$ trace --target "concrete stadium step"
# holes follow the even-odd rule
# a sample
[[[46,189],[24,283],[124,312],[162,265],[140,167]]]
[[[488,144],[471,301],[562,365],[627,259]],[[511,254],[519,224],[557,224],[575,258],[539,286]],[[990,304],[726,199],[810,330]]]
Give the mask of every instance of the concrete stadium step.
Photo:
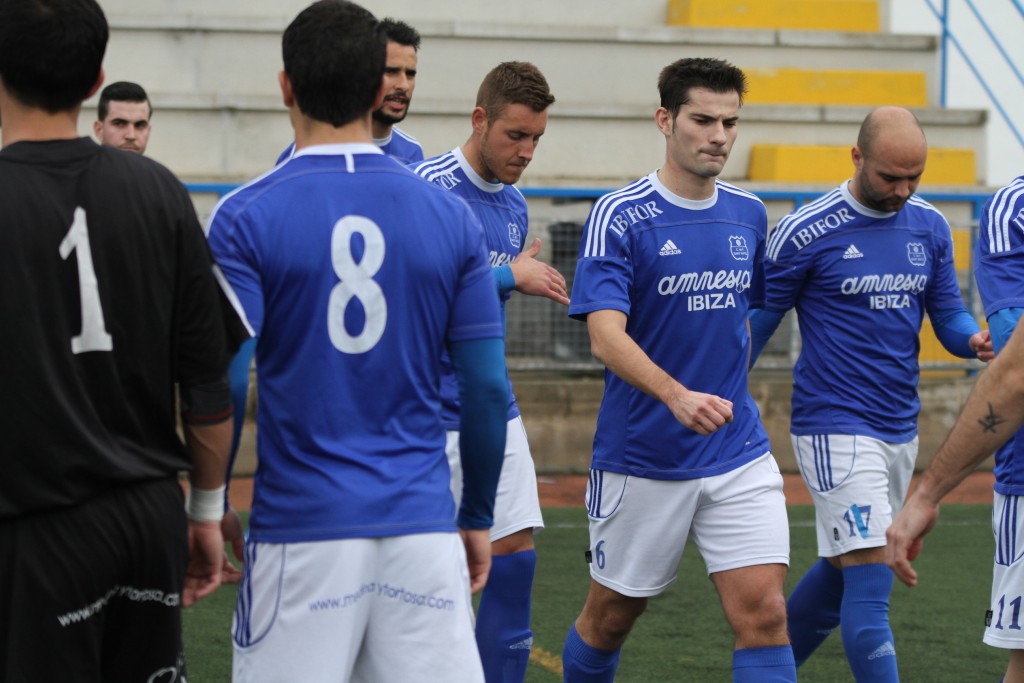
[[[163,94],[156,90],[150,94],[154,105],[153,130],[148,153],[184,179],[195,181],[240,182],[266,171],[293,137],[284,107],[276,97]],[[584,106],[558,102],[552,107],[548,128],[535,158],[523,179],[523,186],[619,186],[658,167],[664,161],[665,142],[652,121],[656,104]],[[771,141],[778,144],[814,144],[849,147],[854,143],[860,123],[870,107],[800,107],[751,105],[741,111],[740,134],[723,177],[732,181],[747,179],[753,145]],[[420,140],[428,156],[441,153],[463,143],[468,138],[471,104],[460,105],[418,97],[402,129]],[[916,110],[932,145],[939,148],[969,146],[982,149],[984,142],[984,112],[928,108]],[[80,121],[80,133],[89,135],[96,110],[86,107]]]
[[[650,0],[630,4],[569,0],[553,4],[527,0],[501,13],[501,22],[492,21],[496,9],[468,0],[453,0],[442,7],[413,0],[366,3],[373,12],[406,18],[423,33],[416,95],[404,129],[421,140],[428,155],[440,153],[464,141],[469,134],[468,119],[481,76],[499,60],[528,59],[545,71],[558,100],[552,110],[548,134],[523,184],[615,186],[652,170],[663,161],[664,143],[650,120],[657,104],[657,71],[680,56],[700,54],[725,58],[750,71],[752,88],[742,115],[740,138],[724,177],[745,180],[752,144],[851,145],[868,106],[847,106],[854,93],[878,90],[885,72],[895,79],[917,79],[935,70],[935,37],[823,31],[713,29],[663,26],[665,5]],[[210,4],[196,0],[159,0],[142,4],[114,0],[105,4],[113,31],[105,65],[108,79],[139,81],[150,91],[155,108],[151,153],[186,179],[238,182],[265,171],[291,135],[277,87],[281,31],[305,2],[264,0]],[[984,147],[984,115],[979,111],[947,111],[925,105],[919,109],[933,147]],[[937,102],[934,83],[926,83],[923,104]],[[908,87],[889,89],[886,103],[893,103]],[[809,83],[819,88],[812,98],[795,86]],[[816,104],[794,105],[801,97]],[[895,63],[904,71],[888,72]],[[850,75],[851,63],[861,70]]]
[[[754,181],[816,183],[838,182],[850,176],[852,169],[850,151],[853,144],[852,139],[847,145],[794,145],[755,143],[751,148],[748,178]],[[921,181],[926,185],[971,185],[977,183],[975,152],[972,148],[946,148],[931,146],[928,152],[928,161]]]
[[[668,0],[668,24],[674,25],[704,27],[769,28],[877,32],[881,28],[879,3],[874,0]]]
[[[360,0],[360,4],[380,18],[393,17],[406,21],[415,26],[422,22],[448,18],[466,21],[494,21],[499,15],[502,22],[565,25],[639,26],[665,26],[666,0],[632,0],[625,2],[606,0],[524,0],[498,5],[477,0],[445,0],[442,4],[420,0]],[[171,16],[190,17],[218,16],[225,18],[254,18],[276,22],[282,29],[303,9],[310,4],[309,0],[221,0],[217,3],[206,0],[147,0],[141,3],[136,0],[103,0],[103,7],[109,18],[121,16],[142,16],[162,18]]]
[[[418,96],[472,104],[481,77],[497,62],[516,59],[533,61],[545,72],[559,101],[586,104],[657,102],[656,82],[659,69],[682,56],[705,55],[727,59],[742,68],[755,71],[764,88],[755,83],[751,96],[763,103],[770,100],[775,89],[785,95],[797,86],[825,88],[829,98],[811,97],[815,103],[841,103],[844,90],[861,97],[861,92],[885,85],[872,73],[865,81],[815,77],[813,71],[848,71],[852,63],[865,72],[894,72],[896,80],[935,71],[935,37],[798,31],[705,29],[658,27],[502,24],[498,22],[434,21],[417,25],[423,35],[417,84]],[[276,74],[281,68],[280,39],[284,23],[279,19],[257,17],[163,16],[112,16],[112,34],[105,64],[109,80],[134,80],[154,91],[169,93],[215,93],[219,95],[277,95]],[[914,106],[938,102],[936,86],[926,82],[924,100]],[[899,97],[901,92],[888,89],[884,97]],[[792,97],[775,101],[793,103]]]

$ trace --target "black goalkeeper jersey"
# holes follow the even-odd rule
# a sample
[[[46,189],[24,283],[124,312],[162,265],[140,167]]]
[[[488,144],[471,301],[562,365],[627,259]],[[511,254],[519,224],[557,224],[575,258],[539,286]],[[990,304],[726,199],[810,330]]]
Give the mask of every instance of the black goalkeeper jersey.
[[[192,466],[175,428],[175,382],[187,386],[214,381],[224,374],[239,328],[214,275],[210,251],[186,189],[167,169],[146,157],[80,140],[14,143],[0,151],[0,519],[74,505],[119,485],[169,476]]]

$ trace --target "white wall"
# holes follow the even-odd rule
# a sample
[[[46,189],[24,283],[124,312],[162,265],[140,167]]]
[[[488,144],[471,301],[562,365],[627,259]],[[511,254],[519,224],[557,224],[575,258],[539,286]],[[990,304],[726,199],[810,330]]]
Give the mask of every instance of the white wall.
[[[946,105],[950,107],[987,108],[989,113],[985,158],[983,183],[1000,187],[1024,172],[1024,144],[1017,139],[951,40],[948,45]],[[1019,135],[1024,139],[1024,85],[1008,66],[965,0],[949,0],[949,28],[982,76],[1017,129]],[[985,0],[973,3],[1020,73],[1024,74],[1024,18],[1013,0]],[[943,0],[889,0],[889,29],[895,33],[920,33],[941,35],[941,25],[928,4],[942,11]]]

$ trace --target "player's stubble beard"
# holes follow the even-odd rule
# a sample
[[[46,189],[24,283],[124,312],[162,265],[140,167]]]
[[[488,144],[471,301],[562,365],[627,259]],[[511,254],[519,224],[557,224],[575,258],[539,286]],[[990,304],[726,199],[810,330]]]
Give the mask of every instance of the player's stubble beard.
[[[408,102],[402,116],[393,116],[385,112],[383,107],[372,112],[373,119],[380,123],[384,124],[388,126],[392,126],[404,120],[408,114],[409,108],[409,104]]]

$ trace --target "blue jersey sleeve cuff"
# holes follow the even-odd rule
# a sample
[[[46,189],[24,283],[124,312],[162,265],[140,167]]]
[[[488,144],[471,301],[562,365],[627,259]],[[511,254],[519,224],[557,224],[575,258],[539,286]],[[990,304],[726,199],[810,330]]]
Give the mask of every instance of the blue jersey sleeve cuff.
[[[946,350],[955,355],[962,358],[972,358],[977,355],[970,347],[969,341],[971,336],[980,331],[980,327],[971,315],[964,308],[958,308],[929,313],[935,335]]]
[[[496,282],[499,296],[503,298],[515,289],[516,284],[510,265],[506,264],[492,269]]]
[[[751,335],[751,342],[750,367],[753,367],[759,355],[768,341],[777,329],[785,314],[772,311],[768,311],[761,309],[751,309],[749,313],[749,320]]]
[[[999,310],[988,318],[989,327],[994,349],[997,354],[1001,352],[1002,349],[1008,341],[1024,312],[1024,308],[1012,307]]]

